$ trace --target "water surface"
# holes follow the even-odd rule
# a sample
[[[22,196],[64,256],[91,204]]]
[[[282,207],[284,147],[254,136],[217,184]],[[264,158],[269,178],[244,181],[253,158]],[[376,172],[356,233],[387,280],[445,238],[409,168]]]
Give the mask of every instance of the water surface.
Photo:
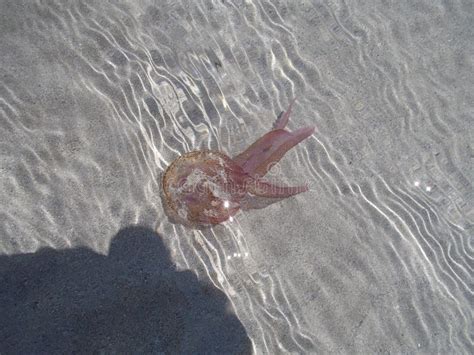
[[[63,250],[82,246],[105,255],[116,232],[129,225],[143,225],[160,234],[178,270],[189,270],[227,295],[230,310],[242,322],[256,353],[379,353],[472,353],[473,349],[473,171],[473,6],[471,1],[365,2],[339,1],[40,1],[22,2],[0,1],[0,253],[7,255],[32,253],[46,247]],[[165,168],[179,155],[195,149],[218,149],[229,155],[237,154],[269,129],[293,97],[297,98],[289,129],[315,124],[317,133],[290,152],[273,172],[279,181],[309,184],[311,191],[258,210],[239,213],[232,222],[206,230],[192,230],[169,222],[161,205],[160,180]]]

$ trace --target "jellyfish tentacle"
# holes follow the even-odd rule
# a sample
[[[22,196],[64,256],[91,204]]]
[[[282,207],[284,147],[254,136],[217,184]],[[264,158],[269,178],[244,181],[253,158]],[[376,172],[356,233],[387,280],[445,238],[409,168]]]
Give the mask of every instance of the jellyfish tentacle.
[[[275,129],[284,129],[286,126],[289,120],[290,115],[292,110],[292,107],[295,101],[296,101],[296,96],[290,103],[288,109],[283,113],[281,115],[277,120],[275,123],[274,128]]]
[[[286,137],[288,136],[289,132],[280,129],[278,130],[273,130],[267,133],[256,141],[251,145],[243,152],[237,156],[232,159],[239,165],[249,174],[257,164],[258,158],[264,154],[268,155],[271,151],[272,146],[276,146],[279,142],[283,142]]]
[[[295,131],[287,134],[282,141],[275,142],[271,148],[271,153],[267,156],[262,156],[259,160],[258,164],[252,173],[259,176],[264,176],[272,166],[280,160],[289,150],[314,133],[315,129],[314,127],[305,127]]]
[[[286,152],[299,143],[313,134],[315,127],[304,127],[293,132],[289,132],[285,130],[278,129],[269,132],[259,139],[245,151],[237,156],[233,160],[242,167],[245,172],[252,176],[264,176],[274,163],[278,162],[283,157]]]
[[[306,185],[296,186],[285,186],[277,185],[273,184],[261,179],[255,179],[252,183],[247,186],[247,191],[252,194],[258,196],[264,197],[279,198],[283,198],[288,197],[304,192],[308,191],[308,187]]]

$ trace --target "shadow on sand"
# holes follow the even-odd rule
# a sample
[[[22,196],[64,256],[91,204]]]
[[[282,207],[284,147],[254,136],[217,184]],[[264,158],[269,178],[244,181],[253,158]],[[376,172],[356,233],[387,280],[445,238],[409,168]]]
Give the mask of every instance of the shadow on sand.
[[[130,227],[120,231],[112,241],[109,256],[104,256],[85,248],[66,250],[42,249],[36,253],[0,257],[0,353],[159,353],[250,353],[252,346],[244,328],[237,318],[227,311],[228,303],[224,294],[213,286],[201,283],[190,271],[179,272],[174,268],[168,252],[159,235],[149,229],[141,227]]]

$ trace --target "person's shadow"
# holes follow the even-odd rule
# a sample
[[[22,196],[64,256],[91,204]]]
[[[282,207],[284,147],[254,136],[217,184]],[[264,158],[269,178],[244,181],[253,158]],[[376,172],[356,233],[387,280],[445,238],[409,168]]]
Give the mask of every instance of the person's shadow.
[[[141,227],[129,227],[120,231],[112,241],[109,256],[104,256],[86,248],[63,250],[43,249],[36,253],[10,256],[0,256],[0,353],[194,353],[252,353],[251,342],[243,326],[235,315],[228,312],[229,303],[223,292],[208,284],[202,284],[191,271],[178,272],[174,267],[168,252],[159,235],[149,229]]]

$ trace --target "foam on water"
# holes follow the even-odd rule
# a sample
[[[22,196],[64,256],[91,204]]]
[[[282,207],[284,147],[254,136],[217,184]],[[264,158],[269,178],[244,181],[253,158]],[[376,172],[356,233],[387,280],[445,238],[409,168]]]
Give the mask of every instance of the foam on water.
[[[1,254],[31,253],[46,245],[58,249],[84,245],[106,255],[112,236],[122,227],[137,223],[153,227],[162,236],[180,270],[191,270],[224,292],[249,335],[256,353],[348,352],[353,353],[396,352],[467,353],[473,350],[472,310],[474,257],[473,244],[474,205],[472,150],[473,79],[472,4],[468,1],[381,2],[313,1],[197,1],[63,2],[1,3],[0,86],[0,178]],[[293,97],[297,97],[289,128],[316,125],[316,133],[290,152],[273,173],[279,181],[308,184],[311,191],[258,210],[243,211],[221,226],[195,231],[169,222],[160,201],[160,179],[167,166],[182,153],[197,149],[217,149],[234,156],[272,127],[278,113],[285,109]]]

